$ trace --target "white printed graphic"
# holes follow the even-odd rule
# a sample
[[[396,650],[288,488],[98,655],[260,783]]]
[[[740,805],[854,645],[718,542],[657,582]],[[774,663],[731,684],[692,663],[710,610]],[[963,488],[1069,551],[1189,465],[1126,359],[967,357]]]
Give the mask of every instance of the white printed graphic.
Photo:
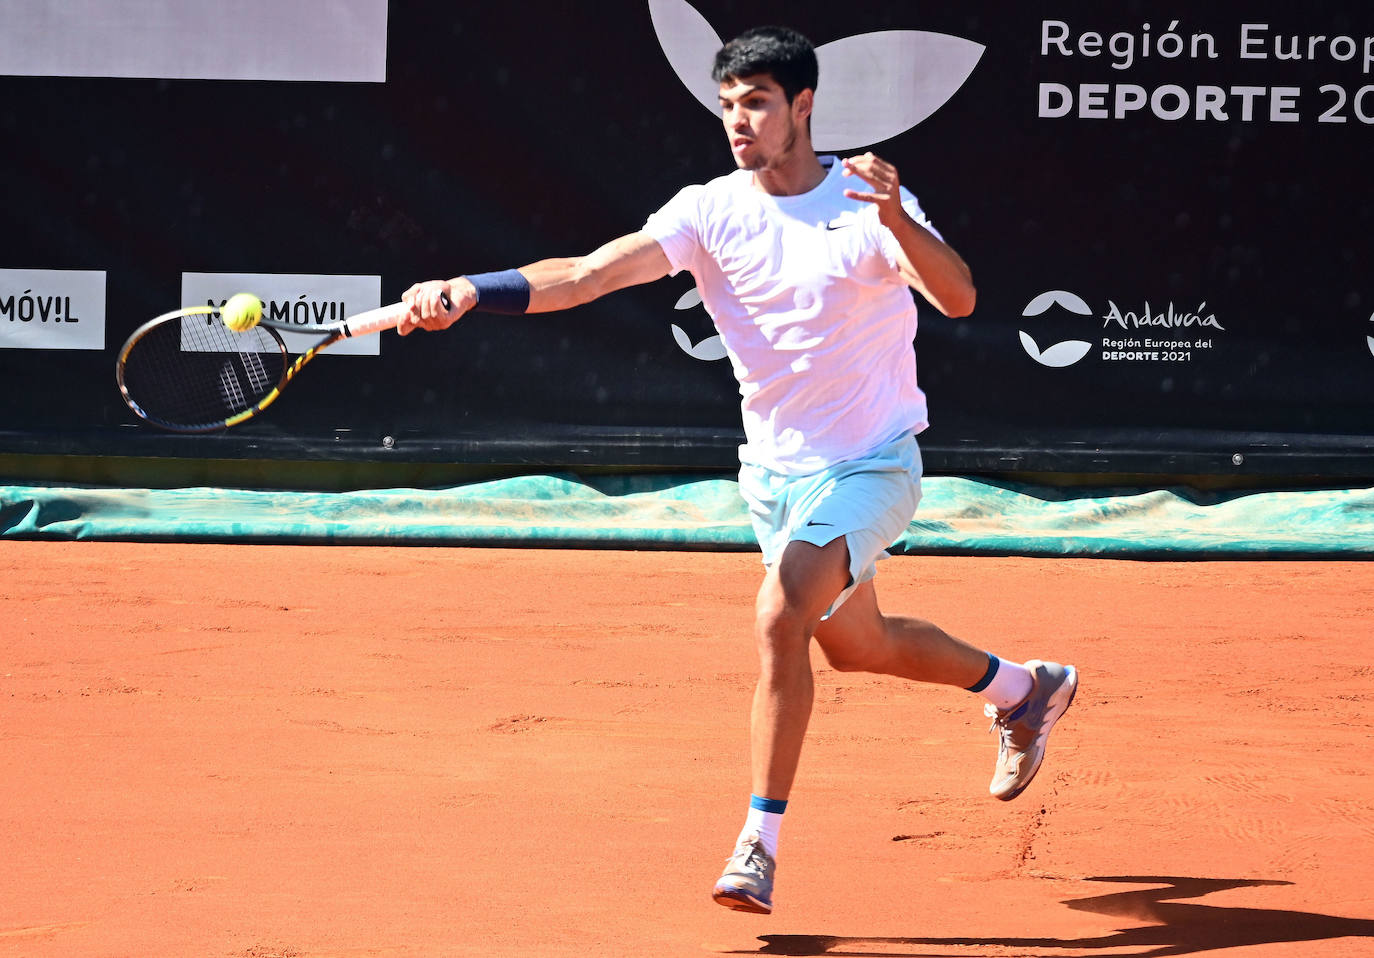
[[[676,324],[672,324],[671,328],[675,340],[679,347],[692,358],[704,361],[713,361],[725,358],[727,354],[723,341],[719,335],[711,336],[694,345],[687,333]],[[690,309],[703,303],[699,290],[693,288],[681,296],[674,306],[676,310]]]
[[[1027,354],[1039,364],[1054,368],[1063,368],[1077,363],[1092,349],[1092,343],[1079,340],[1068,340],[1054,344],[1042,351],[1032,336],[1023,330],[1018,330],[1020,341]],[[1039,294],[1027,304],[1022,313],[1023,317],[1037,316],[1056,305],[1080,315],[1092,315],[1092,310],[1080,297],[1067,291],[1055,290]]]
[[[947,102],[969,77],[982,55],[984,46],[959,37],[923,31],[888,31],[860,34],[821,44],[816,50],[820,75],[812,120],[812,144],[821,151],[851,150],[892,138],[921,123]],[[648,0],[653,27],[670,66],[690,92],[712,114],[719,115],[718,84],[710,78],[712,62],[723,41],[707,20],[686,0]],[[706,361],[726,358],[725,348],[716,335],[694,345],[680,326],[671,326],[675,342],[691,357]],[[699,293],[693,303],[687,300],[695,291],[679,299],[675,309],[686,309],[700,302]]]
[[[812,123],[813,146],[822,151],[854,149],[894,137],[924,121],[950,99],[970,76],[985,47],[960,37],[924,31],[886,31],[855,35],[819,45],[816,50],[820,71]],[[710,77],[712,61],[723,42],[707,21],[687,0],[648,0],[652,22],[665,56],[690,93],[713,114],[719,114],[718,86]]]
[[[1100,359],[1104,362],[1123,363],[1190,363],[1215,348],[1215,333],[1225,333],[1225,328],[1203,300],[1195,310],[1182,309],[1170,301],[1163,308],[1153,307],[1148,299],[1139,309],[1123,308],[1109,298],[1107,309],[1100,317],[1103,330]],[[1041,348],[1032,335],[1023,330],[1017,330],[1024,351],[1039,364],[1053,368],[1063,368],[1081,361],[1093,347],[1092,342],[1070,339]],[[1051,290],[1035,296],[1022,311],[1023,317],[1039,316],[1056,306],[1078,315],[1093,316],[1095,311],[1080,297],[1065,290]]]
[[[1022,315],[1028,317],[1042,314],[1056,304],[1081,315],[1091,315],[1092,311],[1090,306],[1080,297],[1073,293],[1061,290],[1043,292],[1031,300],[1024,309]]]
[[[1303,33],[1266,22],[1236,22],[1218,32],[1182,28],[1177,18],[1107,33],[1106,27],[1125,25],[1107,6],[1099,6],[1109,19],[1074,25],[1064,20],[1042,19],[1039,52],[1057,73],[1063,61],[1075,59],[1094,76],[1075,85],[1046,80],[1039,83],[1039,118],[1124,121],[1139,118],[1185,123],[1374,124],[1374,86],[1366,82],[1374,63],[1374,39],[1365,28],[1355,33],[1338,33],[1343,17],[1329,18],[1324,25],[1309,18]],[[1304,86],[1295,82],[1304,74],[1292,68],[1306,62],[1326,82]],[[1358,77],[1340,73],[1342,67],[1358,69]],[[1201,73],[1208,82],[1197,83]],[[1144,76],[1132,75],[1138,67]]]
[[[263,319],[290,323],[305,330],[321,327],[380,306],[381,278],[374,275],[323,275],[187,272],[182,274],[182,307],[210,305],[219,308],[231,295],[247,291],[263,300]],[[342,341],[319,355],[325,357],[356,355],[379,356],[382,336],[370,335]],[[284,332],[283,337],[292,354],[302,352],[318,342],[319,336]]]
[[[1367,336],[1366,338],[1367,346],[1369,347],[1371,354],[1374,354],[1374,336]],[[1370,320],[1372,322],[1374,322],[1374,315],[1371,315]]]
[[[1054,368],[1063,368],[1074,364],[1086,356],[1092,346],[1090,342],[1074,340],[1061,341],[1042,350],[1031,336],[1023,331],[1019,331],[1019,336],[1024,349],[1034,360],[1042,365]]]
[[[385,82],[388,0],[63,0],[0,0],[0,75],[235,80],[283,80],[353,82]]]
[[[105,347],[106,313],[106,272],[92,270],[0,269],[0,348],[51,350],[100,350]]]

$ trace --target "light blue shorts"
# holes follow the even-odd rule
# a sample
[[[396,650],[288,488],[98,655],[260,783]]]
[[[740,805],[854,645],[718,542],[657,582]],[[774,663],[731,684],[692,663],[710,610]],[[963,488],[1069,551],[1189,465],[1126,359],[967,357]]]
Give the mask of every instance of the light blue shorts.
[[[750,511],[752,523],[767,567],[776,562],[789,542],[800,540],[822,547],[842,535],[846,538],[850,565],[850,583],[832,605],[827,615],[837,609],[858,585],[875,577],[877,560],[887,558],[886,549],[904,532],[914,515],[921,496],[922,459],[915,437],[907,434],[863,458],[842,463],[810,475],[790,477],[756,465],[743,465],[740,472],[740,489]]]

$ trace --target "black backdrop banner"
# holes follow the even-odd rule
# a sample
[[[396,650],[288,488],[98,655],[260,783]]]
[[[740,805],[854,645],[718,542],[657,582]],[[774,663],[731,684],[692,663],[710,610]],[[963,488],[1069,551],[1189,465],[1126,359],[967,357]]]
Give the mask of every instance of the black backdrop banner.
[[[39,11],[0,41],[0,130],[7,164],[0,185],[8,225],[0,241],[0,452],[226,459],[338,459],[722,469],[732,467],[740,428],[735,385],[686,273],[560,314],[516,317],[473,314],[445,334],[381,337],[315,363],[268,413],[235,431],[208,437],[171,437],[136,421],[113,384],[113,358],[124,337],[152,315],[251,289],[279,314],[309,323],[397,300],[411,282],[583,253],[640,225],[680,188],[732,168],[705,74],[714,42],[758,23],[786,22],[813,37],[823,61],[816,116],[818,146],[841,155],[871,149],[893,162],[943,235],[971,265],[980,294],[973,316],[953,321],[924,306],[916,351],[933,423],[922,441],[930,471],[1374,477],[1374,17],[1365,3],[1092,4],[946,4],[613,0],[592,6],[537,0],[491,5],[350,0],[319,12],[345,21],[325,34],[281,38],[271,17],[234,25],[241,57],[214,56],[199,71],[169,70],[188,38],[158,32],[202,28],[189,49],[220,44],[207,25],[153,24],[98,65]]]

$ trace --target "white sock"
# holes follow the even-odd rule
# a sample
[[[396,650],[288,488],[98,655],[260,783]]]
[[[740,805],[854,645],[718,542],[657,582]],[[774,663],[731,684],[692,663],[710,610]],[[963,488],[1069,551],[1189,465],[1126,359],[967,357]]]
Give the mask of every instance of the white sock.
[[[787,801],[766,800],[751,796],[751,803],[744,826],[737,841],[737,845],[754,835],[758,835],[768,855],[776,858],[779,832]]]
[[[1009,709],[1022,703],[1029,697],[1033,688],[1033,681],[1031,673],[1024,665],[1001,659],[990,654],[988,673],[978,685],[971,687],[969,691],[975,691],[999,709],[1004,710]]]

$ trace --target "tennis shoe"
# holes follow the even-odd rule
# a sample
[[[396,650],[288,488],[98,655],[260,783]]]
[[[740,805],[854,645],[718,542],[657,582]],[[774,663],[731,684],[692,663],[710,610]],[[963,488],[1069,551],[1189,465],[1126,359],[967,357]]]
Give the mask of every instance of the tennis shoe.
[[[724,872],[714,887],[712,897],[718,903],[733,910],[759,914],[770,914],[772,910],[771,900],[775,860],[765,849],[762,841],[756,834],[743,837],[731,857],[727,860]]]
[[[985,714],[993,720],[989,731],[997,730],[999,737],[999,754],[989,793],[1002,801],[1010,801],[1023,792],[1036,775],[1043,759],[1050,731],[1072,702],[1077,690],[1077,673],[1073,666],[1032,660],[1025,663],[1033,678],[1033,687],[1029,697],[1020,705],[1002,711],[990,703],[985,706]]]

